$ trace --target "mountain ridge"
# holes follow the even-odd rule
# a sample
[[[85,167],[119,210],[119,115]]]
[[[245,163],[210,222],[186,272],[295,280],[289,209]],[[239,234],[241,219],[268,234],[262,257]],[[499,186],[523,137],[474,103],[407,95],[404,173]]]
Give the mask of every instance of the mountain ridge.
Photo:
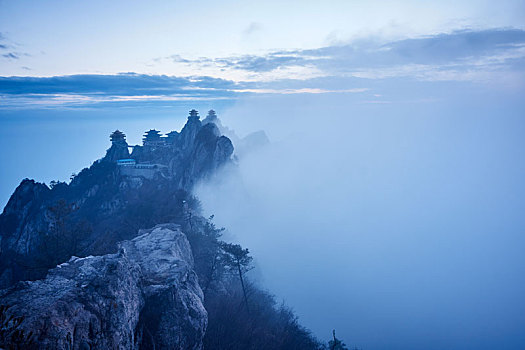
[[[136,232],[140,229],[166,222],[181,222],[183,213],[183,203],[191,197],[190,191],[195,183],[213,174],[216,169],[232,161],[233,145],[227,137],[221,135],[214,123],[208,123],[203,126],[196,111],[192,110],[186,124],[176,138],[168,137],[155,139],[146,135],[142,146],[134,146],[130,155],[124,133],[117,130],[111,134],[110,139],[112,143],[105,156],[74,176],[69,184],[61,182],[51,182],[51,187],[25,178],[11,196],[0,218],[1,255],[0,260],[0,288],[9,286],[19,280],[42,278],[44,273],[33,268],[43,243],[41,238],[58,226],[53,222],[59,220],[58,225],[84,225],[73,228],[88,240],[68,255],[83,255],[107,253],[114,248],[117,241],[130,238],[129,234],[118,230],[107,236],[107,227],[131,226],[126,231]],[[145,217],[148,211],[162,211],[139,223],[136,216]],[[55,213],[49,211],[61,200],[67,202]],[[154,208],[147,203],[160,200],[165,202],[156,204]],[[126,160],[133,160],[132,164],[118,164]],[[69,224],[63,222],[62,216],[67,216]],[[50,267],[63,261],[53,261]]]
[[[164,136],[154,129],[147,131],[141,145],[134,146],[131,153],[123,132],[116,130],[110,136],[111,146],[103,157],[71,178],[70,183],[52,182],[50,186],[25,178],[14,192],[0,217],[0,305],[0,319],[15,320],[5,325],[6,332],[0,332],[0,345],[13,348],[102,349],[108,348],[133,349],[320,349],[324,346],[299,324],[294,313],[245,276],[252,267],[249,249],[221,240],[223,228],[217,228],[211,218],[202,217],[201,203],[191,192],[197,182],[209,179],[222,167],[236,164],[232,141],[220,131],[228,131],[247,152],[267,142],[266,134],[260,132],[240,139],[230,130],[223,127],[212,110],[202,123],[197,111],[191,110],[186,124],[180,132],[173,131]],[[185,278],[180,278],[180,266],[186,266]],[[57,299],[57,292],[67,293]]]

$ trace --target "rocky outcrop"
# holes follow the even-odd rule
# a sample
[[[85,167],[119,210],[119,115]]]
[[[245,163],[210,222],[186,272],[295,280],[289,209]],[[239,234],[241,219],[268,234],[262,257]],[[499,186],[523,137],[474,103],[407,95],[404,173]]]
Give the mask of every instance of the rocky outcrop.
[[[17,280],[17,275],[21,275],[24,268],[17,263],[17,256],[31,254],[32,249],[35,245],[36,233],[40,232],[47,227],[44,215],[39,215],[43,210],[43,203],[50,195],[51,190],[44,184],[33,181],[35,180],[24,179],[15,191],[9,200],[0,218],[0,288],[4,288],[10,286],[13,280]]]
[[[33,222],[28,228],[26,224],[29,219],[32,219],[33,214],[41,209],[41,203],[50,195],[50,190],[46,185],[28,179],[24,179],[15,191],[9,200],[2,214],[2,219],[0,222],[0,232],[14,231],[18,234],[7,237],[3,235],[0,238],[0,252],[4,254],[8,247],[18,252],[22,253],[27,252],[30,238],[27,232],[33,229],[37,222]]]
[[[13,315],[25,317],[21,327],[25,330],[35,332],[36,348],[45,349],[200,349],[207,324],[207,313],[202,304],[203,296],[193,269],[193,261],[190,245],[177,224],[162,224],[148,230],[140,230],[138,238],[120,243],[118,253],[82,258],[73,258],[51,270],[45,279],[31,282],[20,282],[9,290],[0,292],[2,303],[12,306],[10,310]]]
[[[235,147],[235,156],[241,158],[245,155],[254,151],[256,151],[264,147],[269,144],[269,140],[265,132],[261,130],[249,134],[242,138],[236,135],[236,133],[222,124],[221,121],[213,110],[210,110],[206,118],[202,121],[202,125],[213,124],[218,128],[219,132],[230,140]]]
[[[102,161],[112,162],[115,162],[120,159],[125,159],[130,158],[130,154],[129,152],[127,143],[123,142],[121,143],[113,143],[111,147],[106,151],[106,154]]]
[[[184,151],[190,149],[193,145],[197,134],[202,126],[198,113],[194,110],[191,110],[187,122],[181,131],[178,139],[179,143],[179,147]]]
[[[117,241],[132,238],[139,228],[150,227],[161,222],[181,222],[184,196],[180,192],[190,192],[196,182],[210,175],[219,167],[230,161],[233,153],[233,146],[228,138],[220,134],[215,124],[210,123],[203,126],[196,111],[192,110],[186,124],[180,133],[172,132],[155,147],[135,146],[130,156],[124,132],[117,130],[110,135],[111,145],[104,157],[78,173],[70,183],[58,183],[49,188],[32,180],[24,180],[14,193],[0,218],[0,288],[5,288],[21,280],[41,279],[50,267],[55,267],[56,263],[50,263],[44,246],[54,228],[49,211],[59,201],[63,200],[72,206],[72,212],[58,220],[67,224],[68,231],[82,231],[82,241],[74,243],[74,253],[67,246],[68,256],[100,255],[114,250]],[[140,166],[127,168],[117,165],[117,160],[133,157]]]
[[[220,135],[220,131],[214,123],[209,123],[201,127],[195,138],[194,146],[188,158],[192,160],[185,169],[185,173],[181,181],[181,187],[191,188],[198,179],[205,177],[229,160],[233,152],[233,146],[230,140],[226,137]],[[198,174],[201,176],[196,176]]]
[[[110,135],[110,138],[112,142],[112,146],[107,150],[106,155],[103,159],[103,161],[111,162],[115,162],[120,159],[125,159],[129,158],[130,154],[129,155],[128,145],[126,141],[126,137],[124,133],[117,129],[117,130]]]
[[[191,191],[194,184],[208,175],[219,167],[231,160],[233,152],[233,145],[228,137],[221,135],[220,128],[216,125],[221,122],[214,116],[215,123],[209,120],[210,116],[206,117],[207,123],[201,122],[197,111],[191,110],[186,124],[179,133],[172,131],[161,142],[161,146],[154,148],[135,146],[130,157],[139,163],[154,164],[158,167],[154,169],[149,168],[145,171],[150,172],[150,176],[141,176],[150,179],[161,177],[170,179],[174,184],[184,190]],[[129,177],[140,176],[139,172],[124,171],[120,173]]]
[[[249,134],[243,138],[239,140],[236,144],[236,155],[241,158],[245,155],[256,151],[268,145],[270,142],[265,132],[261,130],[262,131],[257,131]]]

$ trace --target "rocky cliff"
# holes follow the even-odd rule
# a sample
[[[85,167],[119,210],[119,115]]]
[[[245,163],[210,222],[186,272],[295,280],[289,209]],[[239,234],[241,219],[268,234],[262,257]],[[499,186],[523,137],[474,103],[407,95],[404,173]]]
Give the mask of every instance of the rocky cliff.
[[[42,278],[49,269],[66,260],[72,255],[82,256],[103,254],[114,251],[118,241],[132,238],[139,229],[166,222],[180,223],[188,206],[191,189],[195,183],[213,174],[215,170],[231,161],[234,148],[229,138],[222,136],[216,125],[212,123],[202,124],[197,112],[192,110],[186,124],[180,133],[174,131],[162,138],[155,129],[148,132],[142,146],[135,146],[132,153],[128,152],[128,145],[122,132],[118,130],[111,134],[111,147],[107,150],[106,155],[90,167],[83,170],[68,183],[55,183],[51,187],[26,178],[16,189],[0,217],[0,288],[5,288],[20,280],[32,280]],[[118,160],[131,158],[137,165],[122,167]],[[58,253],[48,254],[50,246],[56,246]],[[56,239],[65,236],[69,239]],[[147,137],[156,137],[153,141]]]
[[[110,136],[111,146],[102,158],[72,177],[70,183],[52,182],[49,186],[25,178],[16,189],[0,217],[0,349],[210,349],[222,350],[275,349],[318,350],[324,348],[308,331],[299,325],[295,315],[268,293],[257,288],[246,275],[252,266],[248,248],[221,240],[223,229],[215,226],[212,218],[203,218],[199,201],[190,193],[195,183],[213,175],[217,169],[235,160],[230,135],[243,152],[236,151],[239,157],[268,143],[265,133],[253,134],[241,139],[223,126],[212,110],[202,123],[197,112],[193,110],[181,132],[173,131],[164,136],[154,129],[146,132],[142,145],[133,147],[131,154],[124,133],[116,129]]]
[[[19,316],[26,316],[20,328],[35,333],[34,348],[45,349],[200,349],[207,324],[207,314],[202,303],[203,295],[193,268],[193,258],[189,243],[177,224],[163,224],[148,230],[141,230],[138,237],[121,243],[117,253],[81,258],[75,257],[51,270],[45,279],[32,282],[21,282],[0,294],[3,303],[11,305],[11,312]]]

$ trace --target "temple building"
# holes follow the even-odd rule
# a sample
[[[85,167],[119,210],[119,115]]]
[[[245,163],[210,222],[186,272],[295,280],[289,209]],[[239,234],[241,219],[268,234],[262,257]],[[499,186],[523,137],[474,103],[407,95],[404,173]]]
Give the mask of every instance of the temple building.
[[[166,143],[171,145],[175,143],[178,139],[180,134],[176,131],[172,131],[168,133],[167,132],[165,140],[166,142]]]
[[[190,114],[188,118],[189,121],[198,121],[200,118],[197,110],[193,109],[189,112]]]
[[[129,150],[128,149],[128,145],[126,141],[126,137],[124,133],[116,129],[110,136],[110,140],[112,144],[110,148],[107,151],[103,161],[115,162],[119,159],[125,159],[130,158]]]
[[[125,142],[126,137],[125,134],[117,129],[110,135],[110,139],[113,144]]]
[[[215,111],[212,109],[210,110],[209,110],[207,115],[205,119],[202,122],[203,125],[205,125],[209,123],[213,123],[217,125],[219,123],[218,118]]]
[[[159,131],[155,129],[151,129],[145,132],[142,140],[144,144],[129,146],[126,141],[126,135],[119,130],[116,130],[109,136],[113,146],[108,150],[105,160],[114,162],[118,167],[120,175],[132,178],[137,178],[152,179],[158,176],[169,178],[174,175],[172,171],[173,167],[169,161],[174,157],[184,155],[187,150],[192,150],[198,133],[206,123],[220,123],[214,110],[209,110],[204,121],[201,121],[197,110],[193,109],[189,111],[188,120],[180,132],[172,131],[164,135]],[[217,128],[212,128],[212,138],[214,138],[216,132]],[[128,148],[132,148],[132,153],[130,154]],[[205,129],[209,131],[209,126]]]
[[[132,159],[128,158],[126,159],[121,159],[117,160],[117,164],[118,166],[122,166],[127,167],[132,166],[132,167],[136,165],[136,163],[135,159]]]
[[[217,119],[217,117],[216,112],[212,109],[208,111],[207,119],[208,118],[209,118],[211,122],[212,121],[216,119]]]
[[[154,147],[163,146],[165,145],[165,139],[161,137],[161,136],[160,132],[154,129],[150,129],[152,130],[147,131],[144,136],[143,139],[143,145],[146,146]]]

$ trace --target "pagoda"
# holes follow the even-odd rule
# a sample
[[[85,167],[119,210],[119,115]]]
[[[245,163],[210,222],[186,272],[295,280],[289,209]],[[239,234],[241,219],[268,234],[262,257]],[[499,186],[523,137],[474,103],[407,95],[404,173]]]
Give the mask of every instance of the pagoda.
[[[112,143],[111,147],[107,150],[106,155],[103,159],[104,161],[115,162],[121,159],[126,159],[130,157],[127,143],[125,134],[119,130],[115,130],[110,136],[110,139]]]
[[[217,117],[216,112],[212,109],[208,111],[208,113],[207,117],[208,117],[212,119],[218,118]]]
[[[193,109],[189,112],[188,122],[189,121],[198,121],[200,118],[197,110]]]
[[[161,136],[161,132],[154,129],[150,129],[152,130],[147,131],[144,136],[143,139],[143,145],[146,146],[159,146],[164,144],[165,142]]]
[[[215,111],[212,109],[210,110],[209,110],[207,115],[205,119],[202,121],[203,125],[210,123],[214,123],[214,124],[218,125],[219,121]]]
[[[216,112],[212,109],[210,110],[209,110],[206,118],[213,122],[217,119],[217,117]]]
[[[124,133],[117,129],[110,135],[110,139],[113,144],[125,142],[126,137]]]

